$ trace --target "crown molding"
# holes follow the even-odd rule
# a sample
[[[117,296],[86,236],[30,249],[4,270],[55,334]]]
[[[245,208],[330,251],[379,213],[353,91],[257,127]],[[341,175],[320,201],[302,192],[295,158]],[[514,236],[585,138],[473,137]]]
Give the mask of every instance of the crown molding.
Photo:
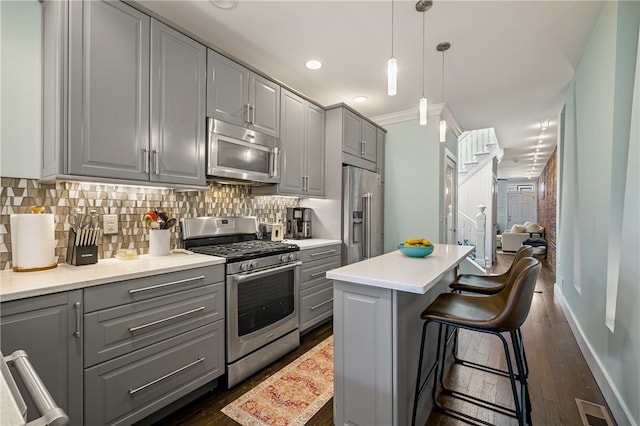
[[[382,126],[395,123],[419,119],[419,111],[417,107],[410,109],[372,117],[371,120]],[[442,117],[446,120],[448,125],[456,137],[460,137],[463,131],[454,115],[444,103],[435,104],[429,105],[427,112],[427,116],[437,116]]]

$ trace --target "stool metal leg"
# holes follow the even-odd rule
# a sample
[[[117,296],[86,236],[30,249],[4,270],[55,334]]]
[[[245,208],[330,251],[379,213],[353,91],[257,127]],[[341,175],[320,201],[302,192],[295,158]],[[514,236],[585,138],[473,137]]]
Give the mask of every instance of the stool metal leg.
[[[416,384],[414,394],[413,408],[412,415],[411,425],[415,426],[415,424],[417,413],[417,404],[424,389],[434,371],[437,371],[439,358],[437,356],[426,377],[423,381],[421,376],[423,361],[427,327],[430,321],[425,321],[423,325],[418,366],[418,371],[416,379]],[[436,354],[438,354],[440,350],[442,330],[442,325],[439,323],[438,340]],[[435,384],[437,377],[434,380],[434,388],[432,392],[433,399],[435,396]]]

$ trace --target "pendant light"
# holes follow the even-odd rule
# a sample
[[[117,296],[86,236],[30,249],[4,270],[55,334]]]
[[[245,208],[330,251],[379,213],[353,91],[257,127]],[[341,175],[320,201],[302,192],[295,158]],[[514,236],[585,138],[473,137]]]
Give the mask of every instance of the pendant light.
[[[419,0],[416,4],[416,10],[422,13],[422,96],[419,101],[419,125],[427,125],[427,114],[428,108],[427,99],[425,95],[424,88],[425,74],[424,76],[425,62],[424,46],[425,36],[425,12],[431,8],[432,4],[432,0]]]
[[[391,57],[388,61],[387,67],[388,75],[388,96],[395,96],[397,93],[397,62],[394,56],[394,40],[393,36],[394,30],[394,4],[393,0],[391,2]]]
[[[444,55],[445,51],[449,49],[451,46],[449,42],[442,42],[437,45],[436,50],[442,53],[442,88],[441,86],[442,94],[442,98],[443,108],[445,103],[444,92]],[[446,120],[442,117],[440,121],[440,142],[446,142],[446,133],[447,127]]]

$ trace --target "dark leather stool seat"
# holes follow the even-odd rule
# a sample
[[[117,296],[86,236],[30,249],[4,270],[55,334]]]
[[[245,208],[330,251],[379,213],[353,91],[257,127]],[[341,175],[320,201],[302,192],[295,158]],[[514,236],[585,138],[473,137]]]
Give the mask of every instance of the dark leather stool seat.
[[[449,286],[453,291],[464,292],[469,292],[481,294],[496,294],[502,290],[513,272],[513,269],[520,259],[533,256],[533,247],[528,245],[524,245],[519,248],[509,269],[502,274],[492,275],[460,274],[456,278]]]
[[[512,275],[498,294],[486,296],[446,293],[440,294],[420,315],[424,319],[412,418],[414,424],[420,395],[424,389],[432,373],[436,372],[432,394],[434,406],[448,414],[464,420],[478,420],[469,415],[445,406],[439,403],[436,391],[439,383],[441,393],[459,398],[465,401],[517,418],[520,425],[531,424],[531,405],[527,383],[521,337],[517,332],[528,316],[534,291],[541,266],[539,261],[531,257],[524,257],[514,266]],[[500,338],[503,344],[508,369],[507,374],[509,378],[515,404],[515,409],[507,407],[446,387],[444,383],[444,368],[446,357],[448,327],[453,327],[454,331],[460,328],[494,335]],[[439,324],[437,347],[437,360],[425,379],[421,377],[427,327],[432,322]],[[511,349],[503,333],[511,335]],[[515,361],[515,369],[512,360],[512,354]],[[443,327],[445,336],[443,340]]]

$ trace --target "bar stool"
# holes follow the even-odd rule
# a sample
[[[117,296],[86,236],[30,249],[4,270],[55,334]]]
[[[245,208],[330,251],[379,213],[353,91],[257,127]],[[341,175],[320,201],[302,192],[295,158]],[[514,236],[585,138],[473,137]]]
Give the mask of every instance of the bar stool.
[[[439,382],[442,393],[447,394],[477,405],[518,419],[519,425],[531,424],[531,406],[524,366],[522,351],[515,331],[521,327],[529,313],[534,290],[541,267],[539,260],[529,257],[520,260],[516,266],[519,273],[511,278],[500,293],[488,296],[467,295],[454,293],[442,293],[421,313],[421,318],[425,321],[423,326],[411,425],[415,425],[418,400],[433,372],[436,372],[432,394],[432,399],[435,407],[454,417],[465,420],[482,421],[462,412],[444,406],[437,399],[436,390]],[[450,327],[491,334],[499,337],[502,342],[507,364],[510,383],[515,405],[513,409],[455,390],[447,388],[444,383],[444,370],[446,355],[446,338],[443,343],[443,328]],[[439,325],[436,355],[437,359],[424,380],[421,377],[427,326],[433,322]],[[501,334],[508,332],[512,340],[513,356],[516,365],[514,370],[511,353],[506,338]]]
[[[495,294],[501,291],[513,272],[513,269],[520,259],[527,257],[533,257],[533,247],[529,245],[523,245],[518,249],[508,270],[502,274],[492,275],[460,274],[456,278],[449,286],[453,292],[469,292],[488,295]]]
[[[523,245],[518,249],[508,270],[501,274],[495,275],[460,274],[456,278],[449,286],[453,292],[465,292],[486,295],[497,294],[503,289],[509,279],[513,276],[517,276],[521,271],[517,270],[516,266],[520,260],[526,257],[533,257],[533,247],[529,245]],[[454,340],[454,348],[453,353],[455,362],[464,365],[482,370],[507,376],[508,372],[459,358],[457,349],[458,347],[458,337],[456,332],[453,336]],[[529,370],[520,328],[516,332],[518,339],[518,343],[523,355],[523,360],[525,368],[524,372],[527,377]]]

